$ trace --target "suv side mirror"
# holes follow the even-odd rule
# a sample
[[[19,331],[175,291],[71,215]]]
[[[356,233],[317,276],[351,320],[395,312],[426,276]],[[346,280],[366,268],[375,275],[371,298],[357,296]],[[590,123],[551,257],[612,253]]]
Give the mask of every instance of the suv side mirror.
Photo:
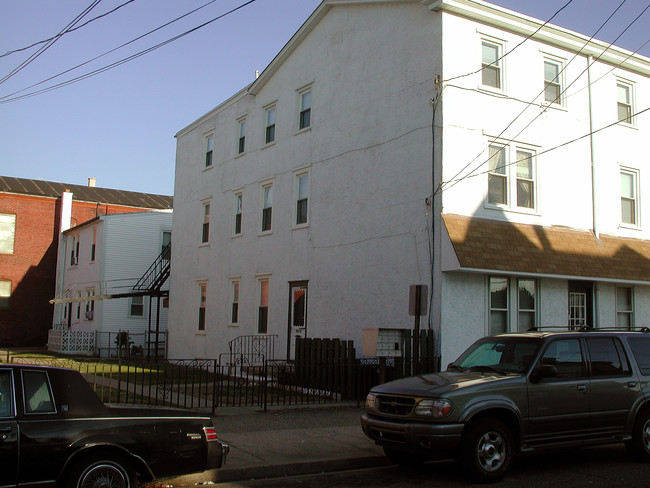
[[[538,383],[541,379],[548,378],[554,378],[558,376],[557,368],[553,365],[544,364],[536,366],[530,376],[530,380],[534,383]]]

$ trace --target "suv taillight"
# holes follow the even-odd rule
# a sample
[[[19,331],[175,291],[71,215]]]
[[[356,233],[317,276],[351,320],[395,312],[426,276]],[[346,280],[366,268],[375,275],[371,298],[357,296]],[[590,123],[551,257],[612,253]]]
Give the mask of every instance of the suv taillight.
[[[209,441],[214,441],[218,440],[218,439],[215,428],[213,427],[204,427],[203,429],[205,434],[206,440]]]

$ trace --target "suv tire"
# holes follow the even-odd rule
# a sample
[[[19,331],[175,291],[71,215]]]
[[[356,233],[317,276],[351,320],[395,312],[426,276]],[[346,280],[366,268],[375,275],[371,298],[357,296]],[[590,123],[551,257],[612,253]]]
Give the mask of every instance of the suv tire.
[[[504,476],[512,464],[513,456],[513,437],[509,428],[501,421],[495,418],[487,417],[473,422],[469,425],[461,446],[461,461],[467,470],[469,476],[473,481],[485,483],[498,481]]]
[[[648,462],[650,461],[650,407],[645,407],[638,414],[633,428],[632,439],[626,442],[626,447],[629,452],[636,460]]]

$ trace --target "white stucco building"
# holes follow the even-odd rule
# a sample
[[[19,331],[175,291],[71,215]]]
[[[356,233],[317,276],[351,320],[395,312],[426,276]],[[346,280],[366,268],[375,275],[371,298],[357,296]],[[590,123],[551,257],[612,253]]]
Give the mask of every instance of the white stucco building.
[[[117,355],[117,332],[126,331],[129,335],[129,349],[133,346],[152,349],[150,341],[156,341],[156,330],[159,334],[160,347],[164,347],[164,334],[167,329],[168,315],[167,299],[169,286],[163,267],[169,262],[168,256],[151,274],[150,279],[141,280],[171,242],[172,214],[170,210],[123,213],[102,215],[62,232],[58,262],[53,327],[48,340],[50,349],[62,348],[62,352],[90,352],[104,356]],[[61,331],[66,332],[68,337],[61,339]],[[67,345],[60,346],[60,340],[67,340]],[[155,283],[156,276],[160,278],[160,283]]]
[[[170,309],[170,357],[214,357],[228,350],[228,341],[245,335],[276,334],[278,356],[290,356],[294,336],[352,339],[360,352],[363,328],[412,328],[414,319],[408,315],[409,284],[428,284],[431,309],[422,326],[434,329],[443,365],[452,360],[474,339],[491,332],[519,330],[541,325],[650,326],[650,255],[646,172],[649,161],[640,144],[650,136],[650,60],[588,37],[481,1],[332,0],[324,1],[254,82],[178,133]]]

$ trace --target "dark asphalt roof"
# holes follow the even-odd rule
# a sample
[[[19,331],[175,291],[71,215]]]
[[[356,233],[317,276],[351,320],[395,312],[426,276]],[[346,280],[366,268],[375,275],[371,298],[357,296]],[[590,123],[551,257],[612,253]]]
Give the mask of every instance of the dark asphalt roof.
[[[58,198],[66,191],[73,192],[73,200],[99,203],[157,209],[167,209],[173,207],[173,196],[160,195],[87,186],[18,178],[0,176],[0,192]]]

